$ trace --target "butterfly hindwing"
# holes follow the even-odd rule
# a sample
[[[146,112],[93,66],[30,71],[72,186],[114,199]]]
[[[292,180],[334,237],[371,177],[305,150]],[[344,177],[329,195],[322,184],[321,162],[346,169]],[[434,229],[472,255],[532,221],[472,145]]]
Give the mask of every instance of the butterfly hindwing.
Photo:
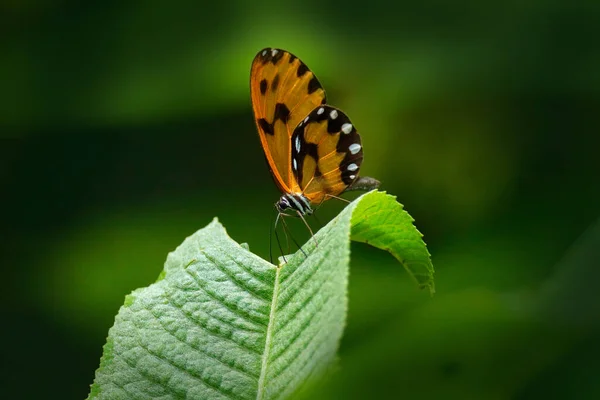
[[[338,109],[328,105],[321,105],[313,110],[295,129],[291,138],[292,152],[292,171],[303,194],[314,204],[324,201],[327,195],[337,196],[345,190],[357,179],[363,157],[361,138],[345,113]]]
[[[325,102],[325,93],[317,78],[302,61],[289,52],[278,49],[267,48],[260,51],[256,56],[252,64],[250,81],[252,102],[255,118],[264,152],[275,181],[280,190],[284,193],[298,191],[298,184],[292,171],[291,148],[291,138],[294,128],[316,107]]]

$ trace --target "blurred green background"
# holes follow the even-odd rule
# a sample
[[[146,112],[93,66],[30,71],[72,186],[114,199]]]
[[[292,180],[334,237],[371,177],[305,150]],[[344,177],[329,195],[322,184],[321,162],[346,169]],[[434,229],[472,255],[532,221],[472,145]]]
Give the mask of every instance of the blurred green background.
[[[600,294],[600,162],[598,141],[600,100],[600,2],[528,1],[486,2],[280,1],[248,2],[240,1],[6,1],[0,5],[0,173],[2,196],[1,252],[2,272],[2,385],[4,398],[86,398],[109,328],[126,294],[157,279],[167,253],[217,215],[235,241],[248,242],[251,250],[268,259],[269,230],[277,191],[265,166],[251,111],[248,82],[251,60],[263,46],[289,49],[309,65],[328,92],[328,102],[345,110],[361,133],[366,155],[361,174],[374,176],[405,205],[428,244],[436,270],[437,294],[432,298],[416,287],[392,256],[360,244],[352,244],[349,319],[336,374],[308,398],[451,398],[455,399],[600,398]],[[323,224],[344,206],[333,200],[318,210]]]

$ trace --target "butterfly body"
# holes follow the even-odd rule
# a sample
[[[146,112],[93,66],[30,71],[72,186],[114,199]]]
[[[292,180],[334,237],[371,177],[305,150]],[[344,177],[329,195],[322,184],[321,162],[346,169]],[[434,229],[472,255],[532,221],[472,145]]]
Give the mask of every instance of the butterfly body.
[[[281,196],[279,200],[276,204],[277,209],[281,212],[283,212],[288,209],[292,209],[297,211],[302,215],[309,215],[313,213],[313,211],[309,200],[301,193],[286,193]]]
[[[252,63],[250,84],[253,109],[259,135],[266,159],[275,182],[282,194],[276,206],[280,213],[290,208],[301,216],[313,213],[313,207],[350,189],[359,180],[358,176],[363,157],[361,137],[344,112],[327,104],[325,92],[315,75],[302,61],[289,52],[278,49],[266,48],[259,52]]]

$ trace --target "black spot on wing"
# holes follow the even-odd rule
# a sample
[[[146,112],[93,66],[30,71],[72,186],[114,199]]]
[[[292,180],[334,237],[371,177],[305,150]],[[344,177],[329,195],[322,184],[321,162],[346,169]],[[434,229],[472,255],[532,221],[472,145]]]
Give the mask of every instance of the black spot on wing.
[[[299,154],[303,151],[306,146],[306,143],[304,139],[304,132],[305,124],[301,122],[294,130],[291,139],[292,156],[291,160],[292,164],[292,170],[296,179],[299,184],[302,182],[303,171],[302,173],[303,161]],[[298,151],[298,142],[300,145]],[[297,162],[294,165],[294,159]]]
[[[331,106],[326,105],[322,105],[324,106],[316,107],[309,115],[309,121],[307,122],[320,122],[327,119],[328,117],[328,110],[331,109]],[[321,108],[324,111],[320,112]]]
[[[335,134],[341,131],[341,127],[342,127],[344,123],[350,123],[349,118],[340,110],[328,105],[324,105],[315,108],[310,114],[309,117],[309,121],[320,122],[327,120],[327,132],[331,134]],[[332,118],[332,111],[335,117],[336,118]]]
[[[280,61],[284,54],[284,51],[283,51],[279,49],[273,49],[271,53],[271,62],[275,65]],[[277,51],[275,55],[272,55],[273,51]]]
[[[262,79],[260,83],[260,91],[263,96],[266,92],[268,84],[266,79]]]
[[[363,158],[362,151],[355,155],[352,155],[348,152],[346,155],[339,168],[341,172],[342,181],[347,185],[351,185],[358,176]],[[354,164],[358,167],[354,170],[348,170],[348,166]]]
[[[332,134],[340,132],[341,128],[344,123],[350,123],[349,118],[340,110],[332,108],[328,112],[328,124],[327,131]],[[336,118],[331,118],[331,113],[335,111]]]
[[[353,144],[361,145],[361,140],[360,136],[357,131],[353,127],[353,129],[349,134],[341,133],[340,134],[339,140],[336,147],[336,151],[339,153],[344,153],[349,151],[349,147]],[[358,152],[362,151],[362,147],[360,151]]]
[[[277,73],[274,78],[271,86],[271,90],[274,92],[277,90],[280,79],[279,77],[279,73]]]
[[[263,65],[270,61],[275,65],[280,61],[283,56],[285,52],[279,49],[265,48],[258,53],[256,57],[261,61]]]
[[[297,77],[299,78],[309,71],[308,67],[301,61],[300,60],[300,64],[297,70]]]
[[[267,134],[274,135],[274,128],[273,124],[267,122],[266,119],[262,118],[257,120],[257,123],[262,130]]]
[[[275,108],[274,117],[274,122],[278,119],[282,121],[287,124],[289,118],[290,112],[290,111],[287,106],[283,103],[277,103]]]
[[[289,58],[289,63],[293,63],[297,58],[296,56],[290,53],[289,52],[290,57]]]
[[[321,88],[321,86],[318,80],[314,74],[313,75],[313,76],[309,82],[308,87],[308,93],[311,94],[320,88]]]
[[[317,176],[321,176],[322,174],[318,167],[317,161],[318,159],[318,152],[316,144],[306,142],[304,138],[304,129],[306,124],[302,123],[293,132],[291,141],[292,147],[292,169],[298,183],[301,184],[303,179],[303,169],[304,163],[307,157],[312,157],[317,165],[314,175]],[[296,167],[295,169],[293,160],[296,160]]]
[[[271,54],[271,49],[269,48],[265,48],[259,52],[255,58],[259,60],[260,60],[263,65],[267,63]]]

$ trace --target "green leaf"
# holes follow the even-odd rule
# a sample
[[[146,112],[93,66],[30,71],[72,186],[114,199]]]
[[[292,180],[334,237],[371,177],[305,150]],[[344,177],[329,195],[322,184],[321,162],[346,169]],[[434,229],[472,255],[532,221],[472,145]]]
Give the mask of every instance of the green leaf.
[[[395,197],[381,193],[374,193],[365,195],[358,204],[353,214],[352,219],[351,237],[353,241],[363,242],[391,253],[404,267],[411,277],[416,281],[420,288],[429,290],[432,296],[435,292],[433,276],[434,272],[429,253],[422,239],[422,235],[413,225],[414,219],[404,210],[402,205],[396,201]]]
[[[286,264],[276,266],[263,260],[229,238],[221,224],[216,220],[186,239],[168,258],[158,281],[146,288],[136,290],[127,297],[111,328],[89,397],[97,399],[197,398],[206,399],[274,399],[287,398],[312,379],[321,377],[333,364],[345,324],[350,253],[350,237],[390,251],[422,287],[428,287],[433,292],[433,270],[427,250],[410,217],[391,195],[374,191],[359,197],[315,235],[315,239],[307,242],[300,251],[289,257]]]

